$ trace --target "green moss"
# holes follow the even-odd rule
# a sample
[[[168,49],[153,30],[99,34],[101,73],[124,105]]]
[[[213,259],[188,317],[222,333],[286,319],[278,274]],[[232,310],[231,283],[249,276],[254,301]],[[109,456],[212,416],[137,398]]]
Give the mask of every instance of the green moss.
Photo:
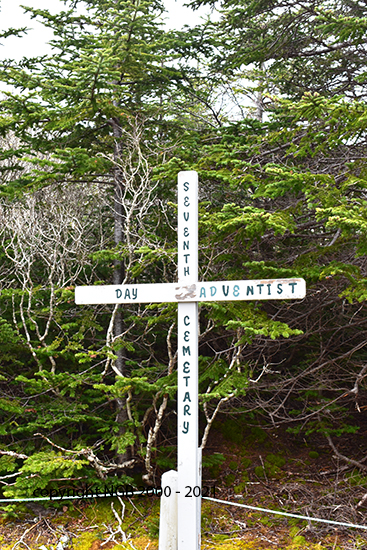
[[[249,482],[250,478],[249,480],[249,476],[247,472],[243,472],[241,476],[241,479],[245,482]]]
[[[232,470],[237,470],[238,466],[238,465],[236,461],[231,461],[229,464],[229,468]]]
[[[257,477],[262,479],[265,478],[265,474],[264,469],[262,466],[256,466],[254,470],[254,472]]]
[[[227,487],[231,487],[234,483],[236,478],[235,474],[232,473],[228,475],[223,479],[225,479],[225,483]]]
[[[276,478],[278,479],[284,476],[284,472],[277,465],[266,460],[263,465],[254,467],[254,472],[257,477],[263,479],[267,477],[272,478]],[[275,455],[269,455],[274,462],[276,461],[280,464],[284,465],[285,461],[283,457],[278,457]]]
[[[301,526],[293,525],[290,530],[289,533],[291,538],[293,538],[297,536],[301,528],[299,527]]]
[[[225,541],[219,542],[214,547],[219,550],[254,550],[258,548],[257,543],[252,541],[246,541],[231,539],[227,537]],[[213,545],[208,548],[213,549]]]
[[[88,532],[84,532],[76,538],[73,539],[73,549],[78,550],[89,550],[92,545],[94,541],[98,540],[97,534],[93,532],[94,533]]]
[[[312,459],[316,459],[319,458],[319,453],[316,451],[310,451],[309,453],[309,457]]]
[[[270,454],[266,456],[266,462],[279,468],[283,467],[285,465],[286,461],[283,456],[272,454]]]
[[[275,465],[265,462],[265,467],[266,475],[270,478],[277,478],[281,477],[282,473],[282,470]]]
[[[149,534],[152,538],[158,538],[159,534],[159,516],[157,517],[151,517],[149,521],[147,521],[147,525]]]
[[[306,540],[305,537],[298,535],[296,536],[295,536],[292,542],[292,546],[302,546],[306,544]]]
[[[211,478],[214,479],[218,479],[220,476],[221,470],[220,466],[216,466],[214,467],[209,469],[209,473]]]
[[[8,545],[5,545],[5,541],[3,536],[0,536],[0,548],[3,550],[11,550],[14,546],[13,542]]]
[[[133,538],[130,545],[130,542],[126,543],[126,548],[130,550],[133,548],[137,550],[147,550],[149,547],[149,550],[158,550],[158,543],[150,539],[146,535],[136,538],[136,537]],[[117,550],[117,547],[113,547],[112,550]]]
[[[251,460],[247,458],[243,458],[241,461],[241,464],[243,468],[248,469],[251,465],[252,461]]]
[[[349,482],[352,486],[366,486],[367,484],[367,477],[363,476],[359,473],[355,471],[353,471],[346,474],[346,478],[348,478]]]
[[[246,489],[246,483],[242,482],[243,483],[239,483],[236,487],[235,485],[234,490],[235,494],[242,494]]]
[[[228,540],[228,535],[224,534],[214,534],[212,538],[214,539],[212,540],[221,541]]]
[[[366,549],[366,539],[360,536],[357,536],[355,542],[355,548],[358,550],[363,550],[365,547]]]
[[[251,435],[247,438],[250,444],[256,443],[263,444],[268,438],[266,432],[262,429],[258,427],[255,427],[251,428]]]
[[[111,523],[115,521],[115,518],[111,509],[111,499],[98,499],[93,503],[83,509],[83,512],[86,517],[95,524]],[[115,505],[120,506],[117,501]],[[69,510],[67,513],[69,514]]]
[[[242,444],[244,439],[242,427],[239,423],[231,419],[227,419],[224,423],[221,428],[223,435],[227,440],[237,444]]]

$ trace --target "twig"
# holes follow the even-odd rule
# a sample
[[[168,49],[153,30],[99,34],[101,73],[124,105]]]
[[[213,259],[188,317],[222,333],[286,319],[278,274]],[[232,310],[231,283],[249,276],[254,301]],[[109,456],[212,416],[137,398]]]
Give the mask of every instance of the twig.
[[[364,505],[367,501],[367,492],[358,503],[357,502],[356,508],[358,508]]]
[[[115,536],[120,533],[123,542],[127,542],[127,537],[125,532],[123,531],[122,526],[125,510],[125,505],[122,499],[118,495],[118,499],[120,503],[122,508],[121,513],[121,517],[119,516],[114,507],[113,502],[111,502],[111,508],[114,515],[118,522],[118,526],[117,530],[113,531],[111,527],[105,525],[106,528],[110,533],[109,537],[105,541],[101,543],[101,547],[102,546],[112,541],[118,545],[118,541],[116,541]]]
[[[43,522],[44,520],[42,519],[32,526],[25,531],[19,540],[13,546],[11,550],[14,550],[18,545],[23,544],[27,549],[31,550],[29,546],[23,540],[26,535],[31,531],[36,528],[39,524]]]
[[[339,452],[332,440],[329,434],[326,434],[326,439],[327,437],[328,442],[336,456],[342,460],[362,470],[367,470],[367,466],[363,463],[367,458],[366,456],[362,461],[357,461],[353,459],[347,457]]]
[[[131,468],[135,464],[136,460],[134,459],[128,460],[121,464],[117,464],[113,463],[109,465],[104,465],[98,458],[95,454],[92,449],[87,448],[76,451],[66,449],[54,443],[47,437],[40,433],[35,433],[34,436],[40,436],[45,440],[52,446],[66,453],[76,455],[83,456],[87,459],[91,466],[95,469],[97,474],[100,479],[105,479],[107,473],[113,471],[117,469],[122,469]]]
[[[8,451],[0,450],[0,454],[9,456],[14,457],[20,459],[28,459],[29,457],[29,456],[24,454],[18,453],[12,451]]]

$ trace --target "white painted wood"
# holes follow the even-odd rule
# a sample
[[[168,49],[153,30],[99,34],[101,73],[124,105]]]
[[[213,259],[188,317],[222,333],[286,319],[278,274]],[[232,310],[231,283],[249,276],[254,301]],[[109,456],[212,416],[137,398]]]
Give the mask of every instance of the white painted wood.
[[[202,492],[202,449],[200,446],[197,450],[198,471],[198,475],[197,486],[199,486]],[[197,516],[198,536],[198,546],[200,549],[201,545],[201,493],[200,495],[200,499],[198,499],[197,506]],[[199,331],[199,326],[198,329]]]
[[[197,172],[191,171],[185,171],[178,174],[178,233],[177,237],[178,243],[178,280],[179,284],[197,283],[198,279],[198,176]]]
[[[199,550],[201,534],[201,496],[200,469],[198,447],[198,307],[197,300],[193,299],[193,303],[178,303],[178,392],[177,397],[178,409],[177,413],[178,419],[178,550]],[[196,172],[180,172],[178,176],[178,283],[188,289],[178,293],[181,299],[192,295],[190,286],[196,288],[198,277],[198,178]]]
[[[177,505],[178,487],[177,480],[178,476],[177,471],[171,470],[162,475],[161,481],[162,493],[160,501],[159,541],[159,550],[177,550]]]
[[[200,491],[198,443],[198,303],[180,303],[178,307],[178,391],[177,395],[178,439],[178,550],[196,550],[200,548],[200,532],[199,511],[201,503]]]
[[[75,287],[75,303],[80,304],[149,303],[184,302],[200,302],[246,300],[270,300],[301,299],[305,297],[306,291],[306,284],[303,278],[290,278],[286,279],[275,279],[197,282],[164,283],[146,284],[110,285]],[[189,268],[193,270],[191,263]]]
[[[175,287],[178,283],[159,283],[155,284],[138,284],[116,285],[82,286],[75,287],[75,300],[77,304],[97,304],[152,303],[158,303],[170,301],[177,301],[174,299],[175,291]]]

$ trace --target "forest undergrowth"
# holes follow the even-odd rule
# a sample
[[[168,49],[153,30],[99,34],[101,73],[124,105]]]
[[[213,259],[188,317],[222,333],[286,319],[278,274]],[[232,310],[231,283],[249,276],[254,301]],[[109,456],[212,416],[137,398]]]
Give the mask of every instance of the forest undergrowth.
[[[238,418],[222,418],[215,425],[203,461],[203,485],[215,489],[215,498],[257,507],[367,526],[367,478],[353,468],[339,462],[321,436],[306,437],[301,434],[290,434],[285,428],[266,430],[258,426],[247,426]],[[24,548],[31,550],[158,550],[159,518],[159,498],[155,496],[136,497],[119,499],[106,498],[55,502],[51,505],[36,503],[21,504],[14,514],[1,513],[0,550],[12,550]],[[287,550],[367,550],[367,530],[343,527],[281,516],[274,514],[234,507],[202,500],[202,550],[250,550],[254,549],[269,550],[277,548]],[[363,446],[367,429],[361,425],[360,434],[346,437],[340,444],[339,450],[357,457],[364,452]],[[137,475],[136,486],[141,483]]]

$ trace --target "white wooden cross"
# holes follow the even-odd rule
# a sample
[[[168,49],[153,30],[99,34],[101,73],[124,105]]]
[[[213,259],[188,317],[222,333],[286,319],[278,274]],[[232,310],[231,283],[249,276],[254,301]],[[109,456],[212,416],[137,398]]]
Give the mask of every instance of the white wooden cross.
[[[301,278],[202,282],[198,282],[198,177],[195,171],[185,171],[178,174],[178,283],[112,285],[81,287],[75,289],[75,304],[165,303],[170,302],[178,302],[178,480],[177,497],[178,515],[177,550],[200,550],[201,496],[201,454],[198,445],[199,434],[198,427],[198,302],[238,300],[248,300],[299,299],[304,298],[306,291],[305,281]]]

